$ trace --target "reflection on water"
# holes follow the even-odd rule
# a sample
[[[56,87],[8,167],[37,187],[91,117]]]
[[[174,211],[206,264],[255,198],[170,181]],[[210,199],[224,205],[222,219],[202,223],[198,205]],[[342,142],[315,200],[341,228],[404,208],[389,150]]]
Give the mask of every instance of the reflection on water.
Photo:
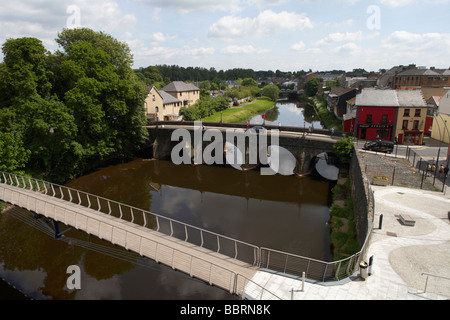
[[[277,176],[261,176],[258,171],[240,171],[229,168],[213,166],[177,166],[167,161],[149,161],[137,159],[129,163],[107,167],[70,182],[68,186],[128,204],[227,236],[259,246],[285,251],[322,260],[330,260],[328,217],[328,183],[308,178]],[[206,285],[202,282],[104,241],[75,230],[69,231],[62,240],[54,240],[46,222],[34,219],[30,213],[20,215],[17,210],[0,214],[0,277],[6,279],[32,298],[41,299],[230,299],[235,297],[220,289]],[[71,291],[64,287],[67,279],[66,268],[71,264],[80,265],[82,289],[78,291]]]
[[[267,120],[262,119],[261,115],[257,115],[250,119],[250,124],[253,125],[262,125],[262,124],[278,126],[279,125],[283,126],[304,127],[308,128],[311,126],[317,129],[322,129],[323,127],[319,120],[317,122],[317,116],[313,110],[307,109],[310,107],[306,106],[302,107],[300,102],[284,101],[280,101],[276,103],[274,108],[264,113],[267,117]]]

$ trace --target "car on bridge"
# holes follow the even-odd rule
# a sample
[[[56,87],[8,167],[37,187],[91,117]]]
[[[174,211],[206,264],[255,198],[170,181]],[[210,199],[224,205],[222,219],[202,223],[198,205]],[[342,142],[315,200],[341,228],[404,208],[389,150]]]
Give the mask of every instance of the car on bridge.
[[[255,134],[263,133],[263,134],[267,132],[266,128],[265,128],[261,126],[254,126],[256,127],[252,127],[246,130],[246,132],[257,133]]]
[[[392,141],[388,141],[376,140],[377,141],[372,141],[366,142],[362,150],[366,150],[380,152],[392,153],[392,152],[394,148],[394,144]]]

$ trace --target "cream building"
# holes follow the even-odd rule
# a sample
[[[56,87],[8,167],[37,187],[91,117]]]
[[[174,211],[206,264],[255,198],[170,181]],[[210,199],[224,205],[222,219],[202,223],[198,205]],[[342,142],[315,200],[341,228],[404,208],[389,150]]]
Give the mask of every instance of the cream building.
[[[175,81],[164,87],[162,91],[166,92],[182,102],[183,106],[188,106],[192,105],[196,103],[200,100],[200,89],[194,85],[190,83],[185,83],[181,81]]]
[[[424,131],[428,107],[421,91],[419,90],[410,91],[397,91],[397,98],[399,102],[399,106],[397,112],[397,119],[395,136],[400,144],[413,145],[421,145],[423,142]]]
[[[436,140],[446,143],[450,143],[450,89],[440,99],[438,112],[434,116],[433,123],[431,131],[431,137]]]
[[[180,81],[176,81],[171,83],[159,91],[156,87],[152,87],[145,101],[146,114],[150,122],[151,121],[162,121],[181,120],[180,115],[180,111],[181,107],[186,106],[186,107],[194,104],[198,102],[200,98],[200,89],[192,84],[185,83]]]
[[[165,92],[152,87],[144,103],[146,111],[147,118],[151,121],[160,121],[179,120],[179,115],[182,104],[182,102],[171,95]]]

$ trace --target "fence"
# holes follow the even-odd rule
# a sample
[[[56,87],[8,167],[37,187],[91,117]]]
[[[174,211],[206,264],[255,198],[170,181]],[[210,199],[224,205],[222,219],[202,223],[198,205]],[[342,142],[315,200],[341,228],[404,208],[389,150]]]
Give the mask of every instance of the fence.
[[[230,257],[250,264],[256,266],[259,261],[259,247],[237,240],[165,217],[152,213],[148,211],[124,204],[85,192],[67,187],[28,177],[8,173],[0,172],[0,183],[6,184],[37,192],[83,206],[93,210],[119,218],[176,238]]]
[[[372,228],[370,227],[363,246],[359,252],[343,260],[332,262],[326,262],[266,248],[262,248],[190,225],[134,207],[78,190],[25,176],[0,172],[0,183],[2,183],[40,193],[77,204],[142,226],[165,234],[238,260],[258,267],[265,268],[290,274],[300,276],[305,272],[307,278],[319,281],[331,281],[340,280],[353,274],[359,267],[359,263],[364,252]]]
[[[447,160],[445,160],[442,164],[440,151],[439,149],[436,159],[431,160],[427,160],[423,158],[419,155],[411,148],[407,148],[406,153],[406,159],[411,163],[414,168],[418,169],[421,174],[422,178],[421,189],[423,188],[423,182],[428,176],[431,177],[433,186],[444,192],[446,185],[448,175],[441,171],[440,167],[441,163],[443,167],[448,166]]]

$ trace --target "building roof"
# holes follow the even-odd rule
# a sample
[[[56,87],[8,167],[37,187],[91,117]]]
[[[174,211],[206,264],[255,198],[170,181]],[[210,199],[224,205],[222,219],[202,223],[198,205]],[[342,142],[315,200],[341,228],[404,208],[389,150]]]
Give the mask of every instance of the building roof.
[[[427,105],[422,94],[421,90],[409,90],[405,91],[393,90],[382,90],[370,88],[362,90],[361,94],[357,95],[356,100],[356,106],[366,106],[389,107],[427,107]]]
[[[151,91],[153,90],[157,92],[161,97],[163,100],[163,104],[167,104],[178,103],[182,102],[180,100],[174,97],[168,93],[162,90],[158,90],[157,88],[153,86],[151,90]]]
[[[194,85],[190,83],[186,83],[181,81],[174,81],[163,88],[162,90],[168,92],[180,92],[195,91],[199,91],[200,89]]]
[[[181,102],[180,100],[174,97],[168,93],[162,90],[158,91],[163,99],[163,103],[166,104],[178,103]]]

